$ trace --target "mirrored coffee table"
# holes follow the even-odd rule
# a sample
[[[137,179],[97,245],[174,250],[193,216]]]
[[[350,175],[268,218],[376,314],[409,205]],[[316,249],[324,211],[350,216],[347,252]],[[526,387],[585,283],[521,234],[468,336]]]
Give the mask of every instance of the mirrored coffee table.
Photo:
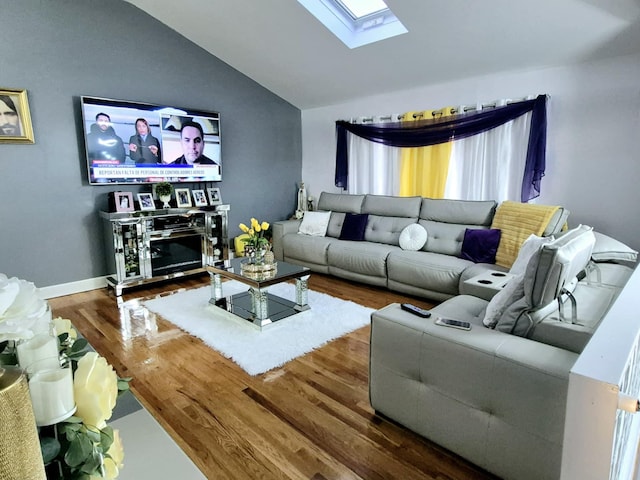
[[[307,281],[310,275],[310,269],[280,261],[276,262],[276,268],[263,272],[253,272],[243,271],[242,262],[247,260],[241,257],[225,261],[223,264],[205,267],[210,274],[212,291],[209,303],[232,313],[258,327],[263,328],[277,321],[306,310],[310,308],[307,303],[308,293]],[[295,279],[295,301],[289,300],[267,292],[268,286]],[[222,278],[233,279],[249,286],[248,291],[229,296],[223,296],[222,283]]]

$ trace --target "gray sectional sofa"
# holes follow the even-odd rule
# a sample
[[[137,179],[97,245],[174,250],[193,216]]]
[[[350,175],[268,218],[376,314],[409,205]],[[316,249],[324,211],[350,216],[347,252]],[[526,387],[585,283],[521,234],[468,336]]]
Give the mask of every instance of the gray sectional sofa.
[[[568,213],[562,209],[555,213],[544,233],[549,239],[531,238],[540,243],[532,249],[527,241],[511,269],[490,264],[476,263],[460,258],[461,241],[467,228],[489,229],[496,209],[496,203],[333,194],[321,194],[318,209],[332,211],[326,236],[298,235],[299,220],[274,223],[274,250],[276,258],[308,266],[313,270],[444,302],[431,309],[432,318],[424,319],[402,310],[398,304],[392,304],[372,314],[370,356],[370,402],[376,412],[397,422],[506,480],[548,480],[560,478],[565,416],[570,369],[631,276],[637,252],[582,225],[560,234]],[[346,213],[369,213],[364,241],[339,240],[342,224]],[[417,252],[400,248],[399,235],[410,223],[421,223],[429,233],[427,243]],[[505,288],[484,291],[468,281],[484,271],[510,275]],[[437,325],[434,320],[440,317],[469,321],[472,328],[467,331]]]
[[[300,219],[273,223],[273,251],[276,259],[305,266],[312,270],[413,295],[441,301],[466,292],[464,281],[486,270],[506,270],[494,264],[476,263],[459,257],[466,228],[489,229],[498,204],[493,201],[469,201],[373,195],[334,194],[323,192],[318,200],[318,211],[331,212],[326,236],[299,235]],[[339,240],[346,213],[369,214],[363,241]],[[417,251],[401,249],[399,240],[402,232],[410,224],[421,224],[428,233],[426,244]],[[569,212],[560,208],[543,234],[550,235],[561,231]]]

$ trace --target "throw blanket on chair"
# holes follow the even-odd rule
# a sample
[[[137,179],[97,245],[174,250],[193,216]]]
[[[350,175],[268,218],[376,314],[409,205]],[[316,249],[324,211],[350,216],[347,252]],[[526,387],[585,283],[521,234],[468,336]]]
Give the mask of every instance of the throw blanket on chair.
[[[524,241],[532,234],[542,236],[549,222],[559,207],[515,202],[511,201],[504,201],[498,206],[492,223],[491,228],[501,230],[501,235],[496,257],[496,264],[508,268],[513,264]]]

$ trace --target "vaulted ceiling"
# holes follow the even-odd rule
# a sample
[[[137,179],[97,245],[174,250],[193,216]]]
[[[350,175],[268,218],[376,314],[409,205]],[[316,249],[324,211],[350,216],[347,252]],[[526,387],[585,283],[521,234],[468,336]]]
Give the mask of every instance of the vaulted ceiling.
[[[345,102],[351,99],[503,71],[536,69],[640,52],[640,0],[385,0],[409,32],[394,38],[350,50],[295,0],[126,0],[141,9],[300,109],[305,109]]]

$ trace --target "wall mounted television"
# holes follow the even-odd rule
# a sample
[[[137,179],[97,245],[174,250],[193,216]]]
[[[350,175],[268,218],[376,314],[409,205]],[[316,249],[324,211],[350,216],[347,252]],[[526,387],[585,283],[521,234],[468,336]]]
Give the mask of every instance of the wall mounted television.
[[[222,181],[222,170],[219,113],[111,99],[81,96],[81,105],[89,184],[96,185],[169,182],[193,182]]]

